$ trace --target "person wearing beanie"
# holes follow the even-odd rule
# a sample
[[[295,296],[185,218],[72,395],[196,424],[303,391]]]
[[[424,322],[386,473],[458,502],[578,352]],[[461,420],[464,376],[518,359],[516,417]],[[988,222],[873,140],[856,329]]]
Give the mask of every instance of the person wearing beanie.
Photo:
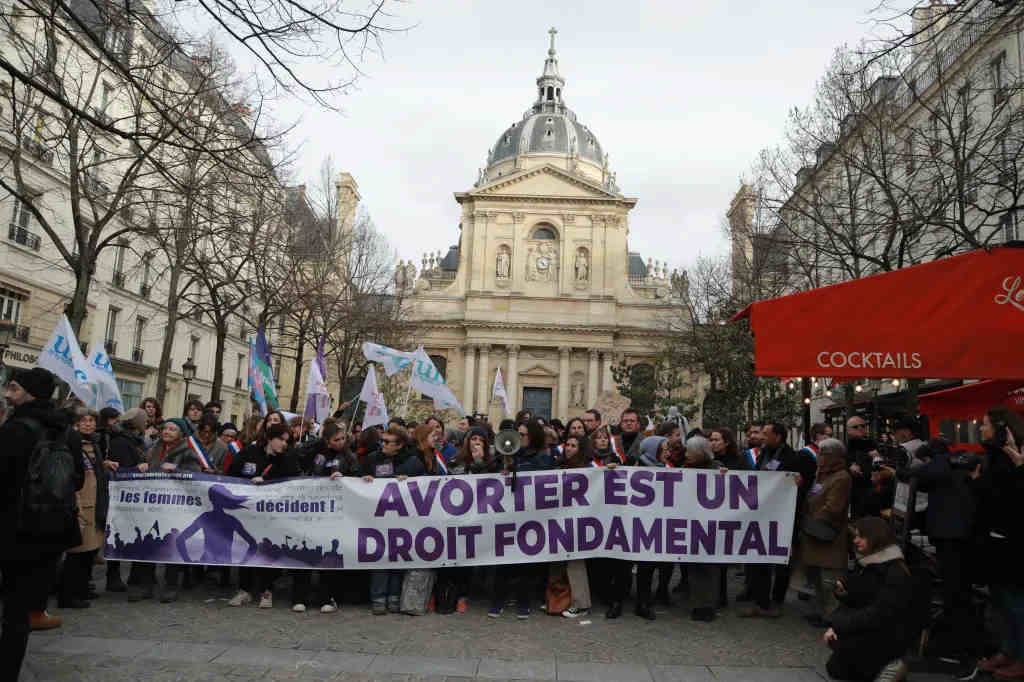
[[[660,575],[665,575],[661,568],[661,562],[644,561],[637,563],[637,575],[636,579],[637,591],[636,615],[652,622],[656,617],[652,597],[652,588],[654,571],[658,570]],[[660,436],[647,436],[640,443],[636,459],[636,466],[655,467],[667,467],[666,462],[669,457],[669,443],[667,438]]]
[[[0,572],[3,576],[3,620],[0,632],[0,679],[18,679],[31,630],[59,627],[62,622],[46,613],[46,604],[58,559],[64,551],[81,543],[82,537],[77,517],[70,517],[63,531],[41,536],[19,532],[19,511],[26,474],[33,449],[42,438],[53,438],[68,433],[69,417],[55,408],[51,399],[56,383],[53,374],[42,368],[15,371],[7,386],[5,398],[9,407],[8,419],[0,428],[0,513]],[[75,488],[82,488],[84,478],[80,441],[67,439],[75,469]]]
[[[137,407],[130,409],[120,416],[118,428],[113,431],[110,437],[108,459],[118,464],[118,468],[135,468],[141,463],[145,451],[143,435],[149,420],[147,413],[144,409]],[[125,592],[127,587],[121,576],[121,561],[106,560],[106,592]],[[131,564],[131,575],[138,577],[137,564]]]

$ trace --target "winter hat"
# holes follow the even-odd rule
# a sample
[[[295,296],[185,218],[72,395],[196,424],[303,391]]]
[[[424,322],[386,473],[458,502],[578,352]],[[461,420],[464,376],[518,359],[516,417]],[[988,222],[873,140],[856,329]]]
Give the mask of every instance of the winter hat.
[[[235,424],[231,422],[225,422],[219,427],[218,431],[218,435],[222,434],[227,430],[231,430],[236,432],[236,435],[239,430]]]
[[[106,424],[110,419],[119,417],[120,413],[117,409],[108,406],[101,409],[99,413],[100,419],[100,424]]]
[[[193,429],[187,420],[175,417],[176,418],[169,418],[164,420],[164,423],[172,423],[176,425],[182,433],[184,439],[192,435],[193,435]]]
[[[142,408],[136,407],[130,409],[120,416],[120,420],[122,424],[130,425],[132,429],[140,433],[144,430],[148,421],[148,415]]]
[[[667,442],[667,438],[660,436],[650,436],[643,439],[640,445],[641,458],[650,463],[658,462],[658,452],[663,442]]]
[[[472,427],[469,431],[466,437],[470,437],[474,435],[482,437],[484,439],[485,443],[489,442],[487,431],[481,427]]]
[[[41,400],[47,400],[51,398],[55,388],[55,379],[53,374],[49,371],[40,367],[33,367],[35,368],[18,370],[11,379],[14,381],[35,398]]]

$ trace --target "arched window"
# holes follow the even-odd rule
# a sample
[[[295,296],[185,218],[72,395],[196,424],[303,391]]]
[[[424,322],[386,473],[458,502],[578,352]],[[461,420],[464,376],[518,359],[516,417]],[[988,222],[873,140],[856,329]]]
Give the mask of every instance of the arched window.
[[[533,239],[542,240],[554,240],[557,238],[555,232],[552,228],[545,226],[537,227],[533,234]]]

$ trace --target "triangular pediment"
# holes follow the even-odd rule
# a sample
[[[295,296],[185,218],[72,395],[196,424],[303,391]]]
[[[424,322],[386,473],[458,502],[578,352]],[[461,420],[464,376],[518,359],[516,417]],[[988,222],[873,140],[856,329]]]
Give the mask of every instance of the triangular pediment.
[[[545,376],[548,377],[555,377],[556,373],[539,364],[535,364],[524,370],[520,370],[519,375]]]
[[[549,164],[520,171],[497,179],[483,186],[468,192],[466,196],[543,196],[622,200],[621,196],[608,191],[592,181]]]

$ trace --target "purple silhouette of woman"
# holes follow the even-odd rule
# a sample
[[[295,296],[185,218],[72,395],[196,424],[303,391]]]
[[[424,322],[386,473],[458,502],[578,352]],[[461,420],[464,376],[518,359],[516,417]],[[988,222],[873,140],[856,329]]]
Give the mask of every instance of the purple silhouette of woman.
[[[231,550],[235,532],[250,545],[242,563],[246,563],[257,551],[257,543],[237,518],[225,513],[225,509],[232,509],[246,508],[243,503],[249,498],[235,495],[221,484],[214,484],[208,489],[209,499],[214,509],[201,514],[183,531],[176,537],[176,546],[182,558],[187,562],[194,562],[187,553],[186,540],[202,529],[204,536],[204,551],[198,563],[221,564],[231,564]]]

